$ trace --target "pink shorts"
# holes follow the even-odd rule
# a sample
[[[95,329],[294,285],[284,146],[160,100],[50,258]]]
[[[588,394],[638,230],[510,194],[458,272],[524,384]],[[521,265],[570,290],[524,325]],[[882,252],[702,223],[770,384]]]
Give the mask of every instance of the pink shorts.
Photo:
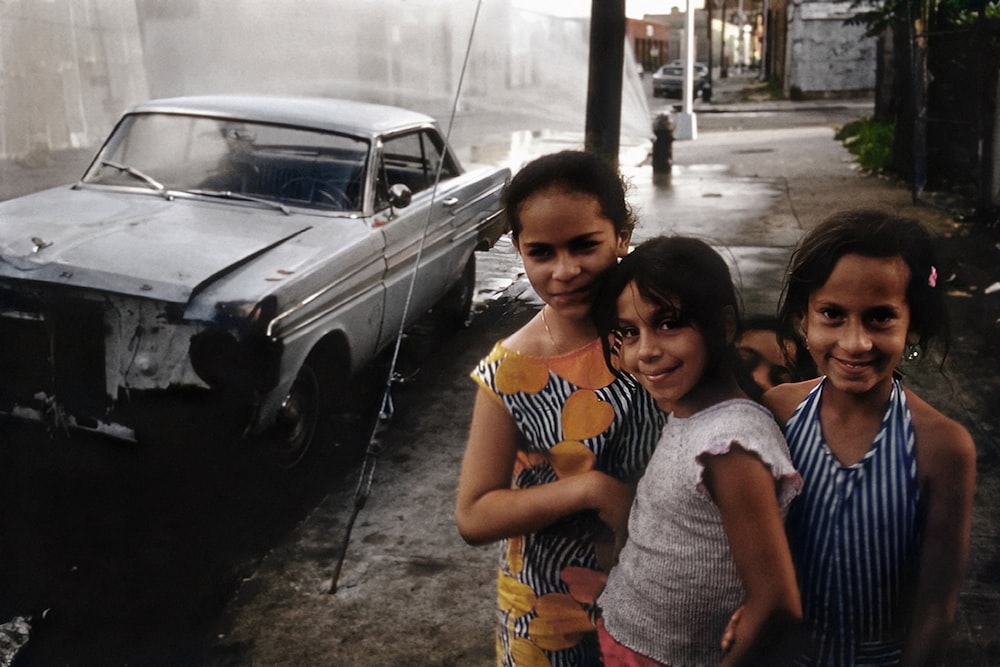
[[[667,667],[666,665],[633,650],[623,645],[610,635],[604,626],[603,619],[599,619],[597,623],[597,631],[605,667]]]

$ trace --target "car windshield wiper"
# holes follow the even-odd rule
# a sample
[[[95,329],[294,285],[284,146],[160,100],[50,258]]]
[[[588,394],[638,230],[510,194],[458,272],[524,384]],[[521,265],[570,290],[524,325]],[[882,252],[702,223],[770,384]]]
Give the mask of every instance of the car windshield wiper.
[[[101,160],[101,164],[116,169],[144,182],[168,200],[173,198],[165,186],[150,176],[141,171],[130,166],[124,165],[108,160]]]
[[[290,210],[282,203],[260,197],[229,191],[208,190],[200,189],[193,189],[184,191],[191,194],[204,196],[253,202],[272,207],[277,209],[286,215],[291,215]]]

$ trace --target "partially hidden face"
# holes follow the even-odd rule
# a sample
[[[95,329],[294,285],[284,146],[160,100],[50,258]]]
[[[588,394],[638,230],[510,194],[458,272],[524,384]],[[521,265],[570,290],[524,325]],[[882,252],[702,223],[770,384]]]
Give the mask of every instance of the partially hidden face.
[[[677,303],[659,304],[643,297],[634,283],[629,283],[617,299],[617,322],[615,335],[620,341],[618,358],[621,369],[633,375],[652,396],[661,410],[683,417],[688,416],[699,409],[697,391],[708,362],[708,353],[704,338],[698,330],[684,319]]]
[[[594,196],[550,186],[530,196],[521,204],[519,217],[521,225],[517,245],[527,276],[538,296],[552,308],[567,315],[587,315],[592,304],[600,276],[628,252],[629,234],[618,234],[613,222],[602,214],[600,204]]]
[[[742,363],[750,372],[755,383],[764,391],[782,383],[791,381],[792,377],[786,357],[794,358],[793,344],[789,342],[783,347],[775,330],[765,329],[748,329],[741,336],[737,344],[737,349]]]
[[[825,284],[810,294],[807,311],[802,322],[802,329],[809,351],[819,370],[837,389],[852,393],[864,393],[880,386],[888,386],[894,370],[902,358],[907,341],[910,323],[910,311],[906,298],[909,270],[902,258],[875,258],[848,253],[839,259]]]

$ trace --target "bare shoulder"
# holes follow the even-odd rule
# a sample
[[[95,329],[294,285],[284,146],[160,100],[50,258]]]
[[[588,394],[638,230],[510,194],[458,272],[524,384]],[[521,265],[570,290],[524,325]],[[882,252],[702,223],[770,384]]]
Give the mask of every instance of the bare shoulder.
[[[795,410],[808,394],[819,382],[821,378],[814,378],[801,382],[780,384],[765,392],[762,398],[762,403],[773,413],[780,424],[784,424],[791,416]]]
[[[540,333],[544,329],[534,321],[539,318],[536,314],[536,317],[526,323],[503,340],[504,347],[518,353],[533,356],[543,356],[545,350],[544,343],[547,342],[540,337]]]
[[[904,389],[912,419],[917,448],[918,466],[924,470],[920,475],[931,474],[935,471],[951,474],[974,471],[976,456],[975,444],[968,430],[958,422],[946,416],[908,389]]]

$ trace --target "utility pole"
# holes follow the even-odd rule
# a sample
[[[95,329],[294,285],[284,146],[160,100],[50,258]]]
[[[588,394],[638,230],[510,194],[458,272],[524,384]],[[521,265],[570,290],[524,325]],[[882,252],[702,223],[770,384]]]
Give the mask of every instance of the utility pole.
[[[682,90],[683,101],[682,110],[677,116],[675,122],[675,139],[692,140],[697,138],[697,120],[693,108],[692,94],[693,90],[693,68],[695,53],[695,46],[694,13],[692,0],[686,0],[684,42],[683,54],[684,62],[684,82]]]
[[[722,0],[721,4],[720,21],[719,59],[720,67],[720,79],[728,77],[728,70],[725,58],[725,47],[726,29],[727,25],[726,20],[726,0]]]
[[[603,156],[617,167],[619,154],[624,52],[626,28],[625,0],[592,0],[590,26],[588,83],[585,130],[585,150]]]
[[[708,89],[712,91],[713,81],[713,73],[712,75],[713,66],[713,10],[716,0],[706,0],[705,4],[705,8],[707,12],[707,41]]]

